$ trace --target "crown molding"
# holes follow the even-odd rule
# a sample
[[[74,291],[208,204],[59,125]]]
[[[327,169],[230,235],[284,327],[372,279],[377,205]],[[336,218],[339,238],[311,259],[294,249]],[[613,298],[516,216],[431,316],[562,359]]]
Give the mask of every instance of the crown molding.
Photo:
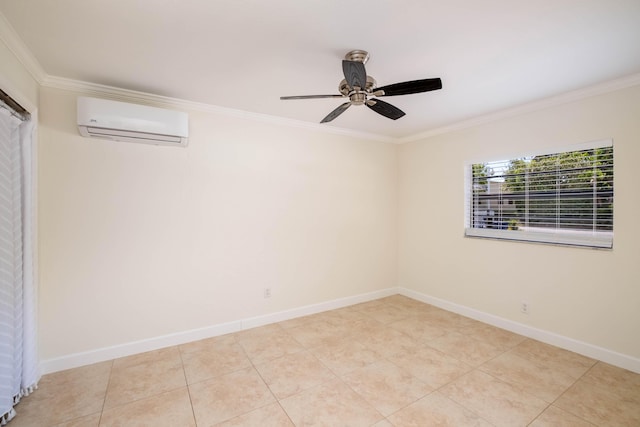
[[[96,96],[122,98],[146,103],[157,104],[171,108],[199,111],[273,124],[362,139],[388,143],[401,144],[427,139],[435,136],[495,122],[504,119],[530,113],[635,86],[640,85],[640,73],[639,73],[584,88],[506,109],[479,116],[402,138],[397,138],[336,127],[331,127],[314,123],[251,112],[164,96],[110,86],[86,82],[54,76],[46,76],[40,80],[41,86],[80,92]]]
[[[634,86],[640,85],[640,73],[631,75],[544,99],[497,111],[404,137],[398,138],[325,125],[229,108],[137,91],[48,75],[2,13],[0,13],[0,38],[41,86],[81,92],[98,96],[120,98],[165,106],[171,108],[191,110],[223,115],[289,127],[299,128],[313,131],[387,143],[403,144],[498,121],[504,119],[533,112]]]
[[[396,143],[401,144],[426,139],[435,136],[465,129],[494,122],[500,120],[525,114],[553,107],[612,92],[635,86],[640,85],[640,73],[631,75],[594,85],[536,101],[478,116],[465,120],[409,136],[397,139]]]
[[[29,49],[3,14],[0,11],[0,40],[2,40],[10,51],[15,55],[19,62],[23,65],[36,81],[40,85],[48,76],[36,58]]]
[[[99,84],[52,76],[46,76],[40,84],[45,87],[81,92],[88,95],[137,101],[176,109],[197,111],[210,113],[282,126],[298,128],[362,139],[390,143],[396,142],[395,138],[380,135],[341,128],[324,126],[319,124],[258,113],[249,112],[220,106],[175,98]]]
[[[0,11],[0,38],[40,86],[81,92],[92,95],[98,96],[136,100],[143,103],[158,104],[171,108],[191,110],[223,115],[282,126],[291,127],[367,140],[390,143],[396,142],[395,138],[381,135],[313,123],[263,114],[250,112],[163,96],[137,91],[48,75],[4,15]]]

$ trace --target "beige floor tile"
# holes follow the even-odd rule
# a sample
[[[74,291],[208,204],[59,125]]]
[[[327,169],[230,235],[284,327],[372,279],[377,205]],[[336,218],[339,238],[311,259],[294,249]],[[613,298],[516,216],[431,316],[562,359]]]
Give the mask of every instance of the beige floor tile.
[[[548,408],[537,418],[528,427],[594,427],[594,425],[552,405]]]
[[[635,401],[640,407],[640,374],[635,373],[624,369],[607,364],[603,362],[598,362],[595,366],[584,375],[581,379],[590,384],[596,385],[613,393],[623,399]]]
[[[433,306],[424,303],[408,297],[401,295],[398,294],[379,299],[384,302],[404,309],[409,311],[413,313],[423,313],[432,309]]]
[[[275,323],[257,327],[248,329],[238,332],[234,334],[237,340],[259,337],[269,336],[275,334],[279,334],[283,332],[283,328],[280,323]]]
[[[458,359],[468,364],[476,367],[497,356],[503,353],[503,350],[483,341],[477,340],[471,337],[455,332],[451,332],[447,334],[430,341],[428,345],[442,352]]]
[[[341,317],[331,316],[327,317],[324,321],[329,325],[329,330],[334,336],[336,339],[341,340],[353,336],[353,331],[351,327],[351,324],[356,321],[366,319],[366,316],[361,316],[359,312],[354,312],[355,314],[352,320],[347,320]]]
[[[213,343],[207,346],[208,350],[196,351],[182,354],[182,360],[188,385],[211,378],[227,374],[251,366],[251,362],[240,345],[234,340],[232,341],[222,341],[218,343]]]
[[[386,419],[384,419],[372,425],[371,427],[394,427],[393,424]]]
[[[339,376],[346,374],[354,370],[371,364],[382,359],[381,355],[354,340],[345,340],[334,344],[309,350],[309,351],[334,373]]]
[[[419,343],[427,343],[432,340],[447,334],[449,331],[440,327],[431,324],[418,317],[414,316],[388,324],[388,326],[407,335]]]
[[[557,400],[554,405],[580,418],[588,421],[599,426],[640,426],[640,404],[633,398],[621,398],[619,394],[609,389],[599,387],[582,379],[579,380]]]
[[[582,355],[531,339],[526,339],[509,352],[518,356],[547,366],[551,369],[560,371],[577,379],[581,376],[594,365],[596,361]]]
[[[453,318],[453,326],[457,332],[468,335],[470,335],[472,330],[476,329],[482,326],[487,326],[481,322],[471,318],[462,315],[458,315]]]
[[[101,413],[94,414],[78,418],[65,422],[55,425],[55,427],[98,427],[101,417]]]
[[[443,328],[448,331],[456,331],[460,328],[461,322],[465,322],[464,317],[454,313],[434,307],[431,309],[417,316],[416,317],[433,326]]]
[[[524,426],[532,421],[547,407],[548,403],[526,392],[521,388],[501,381],[487,374],[476,370],[463,376],[440,390],[443,395],[477,414],[484,419],[498,426]]]
[[[227,334],[225,335],[219,336],[201,340],[188,343],[178,346],[181,353],[184,354],[201,351],[204,351],[219,347],[222,344],[231,344],[237,342],[236,338],[234,334]]]
[[[354,310],[349,307],[343,308],[325,312],[325,316],[320,320],[325,320],[329,322],[339,322],[343,324],[347,323],[349,326],[353,322],[372,319],[370,317],[360,311]]]
[[[180,351],[178,346],[173,346],[136,354],[129,356],[113,359],[113,367],[116,371],[129,368],[152,364],[158,361],[163,361],[169,359],[179,359]]]
[[[350,388],[337,379],[297,394],[285,399],[280,402],[282,406],[296,426],[314,427],[319,426],[331,426],[368,427],[385,418]]]
[[[102,417],[102,425],[194,425],[254,426],[333,425],[365,425],[375,427],[446,425],[476,425],[537,426],[640,426],[640,375],[549,345],[545,344],[400,295],[393,296],[173,347],[43,376],[37,391],[21,401],[10,427],[97,427]]]
[[[366,367],[358,369],[343,377],[342,380],[383,415],[387,416],[406,406],[430,393],[433,389],[404,370],[388,361],[381,361]]]
[[[377,300],[373,300],[357,304],[351,305],[350,308],[357,311],[361,311],[369,309],[375,307],[379,307],[385,305],[385,302],[381,299],[375,299]]]
[[[285,355],[295,353],[304,350],[304,347],[290,335],[286,332],[281,332],[263,336],[247,337],[238,341],[253,364],[259,364],[276,359]]]
[[[345,338],[344,330],[336,329],[335,325],[325,321],[315,321],[298,327],[287,329],[287,332],[297,341],[306,348],[313,348],[332,344],[340,341]]]
[[[475,339],[491,345],[503,351],[506,351],[513,348],[527,339],[525,337],[497,327],[479,322],[468,318],[467,323],[468,324],[458,330],[462,333]]]
[[[178,389],[136,401],[104,411],[100,423],[100,427],[144,427],[148,426],[161,427],[171,427],[178,426],[185,427],[196,426],[191,405],[189,394],[187,387]]]
[[[254,427],[258,426],[263,427],[294,427],[294,425],[279,403],[273,403],[240,416],[231,419],[231,420],[218,424],[216,427]]]
[[[113,362],[109,361],[44,375],[40,381],[38,389],[33,393],[23,398],[15,409],[18,415],[11,421],[11,427],[53,425],[96,413],[102,410],[105,395]]]
[[[385,328],[385,325],[367,316],[365,319],[357,320],[349,323],[349,327],[351,331],[351,336],[355,338],[365,335],[370,334],[381,328]]]
[[[282,328],[286,330],[297,327],[316,321],[315,315],[306,315],[308,316],[303,316],[283,321],[278,323]]]
[[[407,371],[434,389],[436,389],[458,378],[471,370],[471,366],[439,351],[428,347],[422,347],[414,350],[398,354],[388,358],[393,363]]]
[[[375,301],[385,304],[393,304],[401,306],[401,305],[406,304],[416,303],[421,305],[425,305],[423,303],[400,294],[396,294],[380,298]]]
[[[177,347],[171,347],[114,360],[105,401],[105,409],[106,409],[186,386],[186,382],[180,353]]]
[[[297,353],[288,355],[272,361],[256,366],[256,368],[272,392],[278,399],[282,399],[333,379],[336,376],[314,356],[307,351]]]
[[[380,322],[380,323],[387,324],[410,317],[412,314],[412,312],[406,309],[394,305],[386,304],[384,305],[364,308],[360,310],[363,313]]]
[[[368,333],[364,333],[354,337],[359,342],[363,344],[368,348],[386,357],[399,353],[404,353],[413,350],[422,345],[407,335],[393,328],[383,326]]]
[[[528,360],[518,356],[510,352],[507,352],[487,362],[479,367],[480,370],[506,382],[523,387],[528,392],[550,403],[554,401],[559,396],[577,380],[560,370],[555,369],[550,366]]]
[[[275,398],[254,368],[249,368],[219,377],[203,381],[189,386],[192,405],[198,427],[212,426],[218,423],[229,420],[275,402]]]
[[[429,395],[423,398],[388,417],[394,427],[423,427],[427,426],[458,427],[472,426],[477,427],[491,427],[491,424],[474,413],[440,394],[437,392]]]
[[[471,328],[475,328],[482,324],[482,322],[451,312],[431,306],[431,309],[419,312],[415,317],[429,326],[441,329],[444,333],[455,332],[462,333]]]

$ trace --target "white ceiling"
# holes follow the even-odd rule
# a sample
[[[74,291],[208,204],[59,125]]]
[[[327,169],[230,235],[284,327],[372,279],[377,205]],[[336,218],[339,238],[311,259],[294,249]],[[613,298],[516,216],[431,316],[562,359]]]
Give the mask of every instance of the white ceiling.
[[[384,98],[408,114],[397,121],[389,120],[364,107],[352,107],[332,123],[324,125],[396,138],[408,137],[465,120],[640,72],[640,0],[449,0],[445,1],[417,0],[57,0],[0,0],[0,11],[48,75],[111,86],[207,104],[315,123],[343,102],[339,99],[280,101],[279,95],[334,94],[342,77],[341,60],[349,50],[362,49],[371,52],[366,72],[377,80],[379,86],[402,81],[436,77],[442,78],[444,89],[435,92]]]

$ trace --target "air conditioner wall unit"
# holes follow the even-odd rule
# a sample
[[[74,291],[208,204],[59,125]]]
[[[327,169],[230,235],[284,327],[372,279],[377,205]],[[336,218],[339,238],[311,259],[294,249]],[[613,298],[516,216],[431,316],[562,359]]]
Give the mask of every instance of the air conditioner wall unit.
[[[188,142],[188,113],[181,112],[159,108],[109,100],[86,97],[78,97],[77,110],[77,116],[78,128],[81,135],[87,137],[93,137],[118,141],[134,142],[150,144],[186,147]]]

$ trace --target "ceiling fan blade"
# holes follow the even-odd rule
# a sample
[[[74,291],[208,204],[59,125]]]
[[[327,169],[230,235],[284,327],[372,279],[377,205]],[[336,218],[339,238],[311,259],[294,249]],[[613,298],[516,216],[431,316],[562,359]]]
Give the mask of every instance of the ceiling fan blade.
[[[403,111],[392,105],[383,101],[376,99],[371,99],[366,102],[367,106],[374,111],[392,120],[396,120],[404,116],[405,114]]]
[[[286,100],[305,99],[310,99],[331,98],[342,98],[345,96],[336,94],[334,95],[314,95],[292,96],[283,96],[279,98],[282,100]]]
[[[342,104],[326,116],[320,123],[324,123],[329,122],[333,120],[341,114],[348,108],[351,106],[351,102],[347,102]]]
[[[346,80],[349,86],[353,89],[356,87],[363,89],[366,87],[366,83],[367,79],[365,67],[363,63],[355,61],[343,60],[342,62],[343,72]]]
[[[387,96],[404,95],[424,92],[442,89],[442,83],[440,78],[434,78],[430,79],[426,79],[403,82],[376,88],[375,91],[383,90],[385,95],[378,95],[381,96]]]

